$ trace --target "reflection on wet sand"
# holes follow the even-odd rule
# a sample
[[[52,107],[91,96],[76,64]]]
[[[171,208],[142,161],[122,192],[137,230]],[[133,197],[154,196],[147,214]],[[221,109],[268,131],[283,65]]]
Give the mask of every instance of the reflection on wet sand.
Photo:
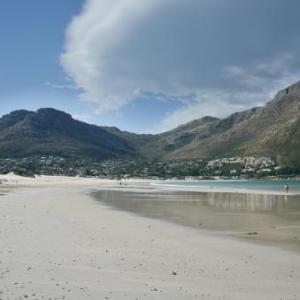
[[[138,192],[128,191],[113,190],[109,191],[100,191],[93,193],[96,199],[116,209],[137,213],[144,216],[162,219],[186,225],[210,230],[214,230],[218,233],[237,236],[245,238],[291,246],[300,250],[300,196],[263,195],[253,194],[223,193],[172,192],[160,191]]]
[[[270,195],[248,194],[214,193],[207,193],[206,195],[208,204],[217,208],[225,209],[230,210],[236,211],[240,210],[255,211],[277,211],[279,212],[288,209],[288,207],[292,202],[290,197],[286,196]]]

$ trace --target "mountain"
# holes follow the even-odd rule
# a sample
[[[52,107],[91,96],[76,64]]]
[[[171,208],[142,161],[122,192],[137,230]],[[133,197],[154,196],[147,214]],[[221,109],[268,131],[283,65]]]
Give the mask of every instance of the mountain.
[[[262,107],[254,108],[233,114],[227,118],[221,119],[207,116],[180,126],[167,132],[155,135],[147,134],[137,134],[120,130],[114,127],[103,127],[89,124],[75,120],[69,114],[49,108],[41,109],[36,112],[21,110],[13,112],[0,118],[0,157],[23,157],[37,155],[54,155],[76,157],[87,157],[99,159],[129,157],[150,159],[187,159],[225,157],[239,155],[273,156],[279,163],[289,165],[300,164],[300,81],[279,92],[274,99]]]
[[[50,108],[41,109],[36,112],[22,110],[16,111],[4,116],[0,120],[0,157],[23,157],[37,155],[55,155],[73,157],[88,157],[101,159],[135,155],[135,150],[129,145],[127,141],[113,134],[98,126],[88,124],[73,119],[69,114]]]
[[[169,132],[160,135],[160,148],[169,149],[165,154],[166,158],[177,159],[208,158],[232,156],[235,155],[260,155],[273,156],[282,164],[300,164],[300,81],[279,92],[272,101],[268,103],[263,107],[255,108],[242,112],[235,113],[227,118],[221,120],[207,117],[189,123]],[[142,152],[149,147],[153,147],[153,143],[143,145]]]

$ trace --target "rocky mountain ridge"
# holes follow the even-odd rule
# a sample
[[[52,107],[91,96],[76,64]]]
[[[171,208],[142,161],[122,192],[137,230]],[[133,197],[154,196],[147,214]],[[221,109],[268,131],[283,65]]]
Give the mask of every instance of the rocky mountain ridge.
[[[92,125],[73,119],[71,115],[52,109],[41,109],[36,112],[21,110],[13,112],[0,118],[0,157],[23,157],[37,155],[56,155],[74,157],[87,157],[98,159],[130,157],[135,158],[143,158],[148,160],[159,159],[194,159],[198,158],[209,159],[239,155],[270,156],[276,159],[280,164],[300,164],[300,81],[280,91],[273,100],[269,102],[263,107],[254,108],[241,112],[237,112],[224,119],[220,119],[208,116],[195,120],[164,133],[154,135],[148,134],[138,134],[122,131],[117,128]]]

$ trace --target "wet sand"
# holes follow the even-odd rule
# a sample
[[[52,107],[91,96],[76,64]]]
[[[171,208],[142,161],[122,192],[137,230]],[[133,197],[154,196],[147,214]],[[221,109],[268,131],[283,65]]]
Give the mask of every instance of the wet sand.
[[[225,193],[208,193],[185,191],[148,190],[143,189],[138,191],[123,190],[110,190],[94,192],[93,195],[95,199],[113,208],[139,214],[143,216],[165,220],[180,224],[197,228],[201,230],[213,230],[210,234],[226,235],[250,240],[256,242],[262,242],[275,245],[281,247],[286,247],[300,252],[300,195],[281,195]]]
[[[134,193],[143,191],[151,194],[158,192],[142,182],[129,182],[127,187],[118,187],[116,182],[88,179],[43,177],[29,180],[18,179],[17,187],[0,198],[0,299],[6,300],[25,299],[67,299],[74,300],[91,299],[95,300],[104,299],[155,299],[172,300],[193,299],[216,300],[294,300],[299,299],[300,291],[299,281],[300,271],[299,253],[273,246],[251,243],[225,235],[213,234],[209,231],[162,220],[158,218],[149,218],[122,210],[103,203],[96,202],[90,195],[93,190],[112,190]],[[174,195],[166,195],[169,201],[173,201]]]

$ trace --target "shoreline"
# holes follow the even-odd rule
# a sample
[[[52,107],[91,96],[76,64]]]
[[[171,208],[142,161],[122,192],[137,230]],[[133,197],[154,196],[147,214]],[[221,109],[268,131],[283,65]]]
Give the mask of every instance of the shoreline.
[[[40,186],[44,185],[45,186],[52,184],[64,185],[65,184],[70,185],[74,184],[85,185],[97,185],[115,188],[123,187],[124,188],[128,187],[141,188],[154,188],[158,190],[191,191],[191,192],[208,193],[223,193],[244,194],[267,195],[294,196],[300,195],[300,191],[289,191],[288,193],[284,191],[269,190],[257,189],[235,188],[230,187],[226,188],[206,188],[191,186],[182,186],[169,184],[163,184],[157,183],[158,181],[150,179],[121,179],[122,185],[120,185],[120,180],[114,179],[91,178],[79,177],[55,176],[51,176],[41,175],[34,178],[17,176],[12,174],[0,175],[0,189],[4,187],[17,187],[24,186],[22,187]]]
[[[187,191],[205,193],[229,193],[246,194],[267,195],[293,196],[295,196],[300,195],[300,191],[289,191],[288,193],[284,191],[269,190],[259,189],[234,188],[230,187],[226,188],[210,188],[191,186],[186,186],[167,184],[166,185],[157,183],[151,183],[150,185],[155,187],[159,187],[165,189],[180,191]]]
[[[203,230],[212,235],[229,236],[240,240],[267,245],[272,245],[276,247],[281,247],[300,254],[300,222],[295,220],[299,214],[299,199],[292,196],[288,198],[280,195],[237,193],[202,193],[198,191],[166,189],[154,189],[126,187],[118,188],[108,188],[92,191],[91,194],[98,203],[106,205],[110,208],[149,218],[162,220],[203,231]],[[294,209],[293,213],[289,209]],[[290,217],[291,213],[295,217]]]
[[[299,194],[293,193],[287,194],[283,192],[274,193],[273,191],[264,191],[258,190],[254,191],[245,189],[224,189],[220,188],[212,189],[203,189],[193,187],[171,186],[167,186],[153,183],[153,181],[142,179],[135,179],[123,180],[121,186],[119,180],[75,177],[53,176],[39,176],[35,178],[20,177],[11,174],[6,177],[7,183],[0,185],[0,197],[2,192],[3,188],[7,188],[7,192],[19,189],[42,188],[52,187],[51,186],[68,188],[77,187],[89,188],[91,196],[93,196],[94,191],[111,191],[127,193],[146,193],[153,196],[162,193],[195,193],[201,197],[207,194],[211,201],[215,198],[223,197],[227,195],[227,203],[230,198],[235,198],[239,196],[248,203],[258,203],[265,201],[272,203],[279,197],[284,197],[286,202]],[[257,242],[266,245],[272,245],[276,247],[283,247],[291,251],[298,253],[300,248],[298,235],[293,228],[290,232],[286,232],[287,236],[279,236],[275,229],[277,228],[286,228],[280,224],[281,220],[278,220],[279,223],[273,222],[269,229],[260,229],[249,228],[242,232],[242,227],[236,229],[232,232],[233,228],[225,229],[217,223],[213,221],[206,222],[206,218],[200,213],[204,219],[199,221],[196,225],[192,225],[182,224],[175,220],[168,220],[162,216],[159,219],[191,228],[195,228],[207,231],[214,236],[218,231],[221,237],[227,235],[237,239],[253,243]],[[135,214],[149,218],[153,216],[145,214],[142,211]],[[119,208],[121,211],[130,212],[127,208]],[[295,240],[291,240],[291,234],[295,234]],[[182,217],[179,212],[177,218],[181,219]],[[200,229],[197,225],[204,223]],[[109,205],[114,209],[114,204]],[[0,175],[0,181],[4,177]],[[267,197],[262,200],[259,197]],[[235,213],[229,211],[227,213]],[[168,216],[170,212],[166,212]],[[211,214],[211,212],[206,213]]]

